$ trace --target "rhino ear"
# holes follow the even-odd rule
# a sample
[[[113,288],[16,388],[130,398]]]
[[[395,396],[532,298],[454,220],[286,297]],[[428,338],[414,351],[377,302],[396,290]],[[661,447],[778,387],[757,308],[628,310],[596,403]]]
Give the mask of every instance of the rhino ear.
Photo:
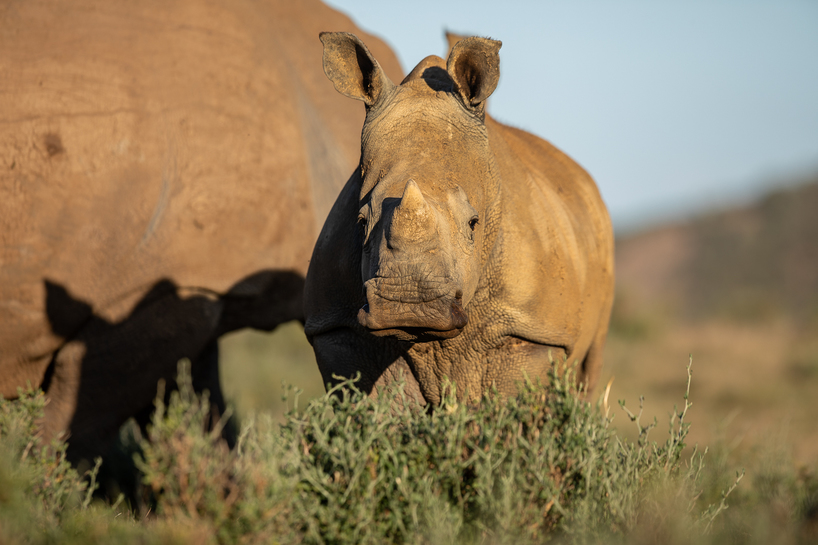
[[[458,91],[467,106],[478,108],[493,92],[499,80],[499,50],[502,45],[500,41],[485,38],[469,37],[456,42],[452,48],[447,61],[447,71],[454,81]]]
[[[322,32],[319,36],[324,46],[323,57],[323,67],[326,75],[333,83],[337,91],[344,95],[364,102],[368,106],[375,104],[389,90],[395,86],[382,69],[361,40],[353,34],[344,32]]]

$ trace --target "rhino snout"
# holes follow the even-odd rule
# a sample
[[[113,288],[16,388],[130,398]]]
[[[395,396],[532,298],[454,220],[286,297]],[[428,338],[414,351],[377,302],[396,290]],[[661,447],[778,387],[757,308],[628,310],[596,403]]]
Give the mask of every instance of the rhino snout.
[[[452,296],[450,290],[425,300],[419,300],[415,297],[405,297],[398,293],[392,293],[387,290],[380,290],[377,281],[371,281],[366,283],[367,291],[367,302],[358,312],[357,319],[360,324],[374,334],[380,336],[394,336],[403,340],[414,340],[450,338],[458,336],[469,322],[468,314],[462,304],[462,292],[458,289]]]

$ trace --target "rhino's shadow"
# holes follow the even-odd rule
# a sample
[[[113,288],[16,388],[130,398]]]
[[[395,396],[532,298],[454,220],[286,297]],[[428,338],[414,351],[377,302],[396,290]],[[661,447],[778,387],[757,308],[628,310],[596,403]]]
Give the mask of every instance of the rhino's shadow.
[[[264,270],[238,281],[224,296],[200,289],[182,289],[169,279],[162,279],[154,284],[124,319],[111,321],[95,312],[90,304],[73,296],[65,286],[46,279],[46,312],[53,332],[67,340],[54,354],[41,386],[48,398],[43,426],[47,435],[67,431],[69,460],[76,464],[108,453],[120,427],[132,416],[144,428],[153,411],[158,381],[165,380],[168,393],[176,387],[177,363],[182,358],[190,358],[193,387],[198,392],[208,391],[214,415],[223,414],[225,403],[219,380],[218,336],[243,327],[271,330],[281,323],[297,319],[303,321],[303,277],[295,272]],[[231,443],[235,437],[234,427],[227,425],[224,437]]]

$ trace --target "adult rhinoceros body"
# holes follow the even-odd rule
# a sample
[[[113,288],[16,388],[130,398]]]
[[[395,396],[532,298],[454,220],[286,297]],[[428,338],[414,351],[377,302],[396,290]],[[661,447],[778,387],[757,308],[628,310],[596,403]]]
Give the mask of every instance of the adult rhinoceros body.
[[[193,365],[194,382],[221,400],[213,349],[218,335],[244,326],[271,329],[282,321],[303,318],[302,291],[310,250],[346,174],[354,167],[359,147],[346,136],[360,126],[362,114],[334,91],[320,69],[321,47],[315,38],[324,27],[356,28],[349,20],[318,1],[194,1],[10,2],[0,10],[0,396],[15,397],[19,387],[44,385],[48,399],[44,424],[47,437],[67,429],[73,453],[93,454],[97,439],[111,434],[127,418],[151,406],[159,378],[172,379],[181,356],[208,362]],[[392,53],[376,39],[376,45],[395,75],[401,72]]]
[[[371,392],[403,375],[409,393],[421,402],[439,403],[444,376],[456,383],[458,394],[474,400],[494,384],[501,393],[512,393],[523,376],[543,377],[554,360],[566,357],[580,362],[579,379],[592,389],[598,378],[613,296],[613,238],[609,217],[594,182],[584,170],[545,140],[497,122],[485,115],[484,104],[499,80],[499,42],[474,37],[458,42],[447,60],[427,56],[398,87],[393,84],[361,41],[346,33],[323,34],[325,72],[341,93],[365,102],[367,115],[363,128],[361,162],[331,210],[313,254],[305,289],[306,328],[325,380],[362,373],[362,386]]]

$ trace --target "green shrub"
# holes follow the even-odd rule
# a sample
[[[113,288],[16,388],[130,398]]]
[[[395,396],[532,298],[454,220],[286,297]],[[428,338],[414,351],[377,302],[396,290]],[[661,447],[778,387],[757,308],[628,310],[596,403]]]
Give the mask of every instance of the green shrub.
[[[311,402],[303,412],[291,411],[278,431],[268,418],[244,426],[237,449],[231,453],[220,440],[218,430],[206,431],[209,404],[191,393],[189,376],[183,368],[179,381],[182,390],[173,394],[167,407],[159,400],[149,436],[142,444],[144,481],[156,496],[158,516],[208,523],[220,542],[306,541],[311,543],[452,542],[526,543],[561,539],[578,542],[631,534],[646,520],[661,528],[661,509],[673,508],[672,524],[701,536],[725,505],[721,500],[712,506],[698,506],[704,455],[696,452],[683,463],[682,456],[688,424],[683,421],[687,408],[673,414],[669,438],[662,445],[647,440],[652,426],[642,427],[636,444],[618,438],[601,408],[583,401],[571,376],[553,370],[546,386],[527,382],[513,399],[489,393],[477,406],[459,405],[452,385],[437,410],[426,412],[404,400],[399,387],[375,399],[363,395],[350,380],[335,387],[327,396]]]
[[[62,512],[73,509],[85,510],[89,505],[99,464],[88,473],[90,483],[82,479],[65,458],[66,445],[55,441],[50,445],[42,445],[38,433],[37,420],[42,417],[45,400],[42,392],[25,391],[20,390],[18,400],[10,402],[0,398],[0,467],[0,517],[7,522],[2,527],[2,532],[16,523],[35,523],[45,526],[60,524]]]
[[[41,443],[37,421],[42,418],[45,399],[42,392],[20,391],[18,399],[10,401],[0,397],[0,544],[20,543],[101,544],[130,542],[139,543],[181,543],[202,542],[210,535],[183,522],[170,525],[162,522],[148,526],[138,524],[119,504],[109,505],[91,501],[100,462],[84,475],[80,475],[65,459],[66,443],[55,442],[47,446]]]
[[[660,444],[648,439],[655,423],[642,427],[638,414],[631,415],[641,434],[634,443],[615,435],[605,400],[590,405],[574,385],[572,373],[554,368],[545,385],[525,382],[516,397],[504,398],[492,392],[472,407],[458,402],[451,384],[440,406],[429,412],[404,400],[400,386],[371,399],[356,389],[353,380],[337,385],[327,396],[311,401],[303,411],[292,409],[281,427],[267,414],[244,424],[237,448],[231,451],[222,443],[218,427],[209,430],[210,407],[206,396],[194,396],[187,365],[181,365],[178,389],[165,405],[162,391],[156,400],[157,409],[136,461],[153,502],[140,522],[117,506],[90,503],[95,470],[83,480],[64,460],[64,447],[39,448],[36,437],[36,419],[42,412],[42,394],[29,394],[16,401],[0,403],[0,430],[3,458],[0,468],[0,542],[116,542],[325,543],[595,543],[599,542],[696,543],[717,538],[727,495],[737,482],[714,478],[705,470],[705,453],[685,454],[687,395],[683,410],[672,412],[668,439]],[[707,481],[725,483],[721,496]]]

